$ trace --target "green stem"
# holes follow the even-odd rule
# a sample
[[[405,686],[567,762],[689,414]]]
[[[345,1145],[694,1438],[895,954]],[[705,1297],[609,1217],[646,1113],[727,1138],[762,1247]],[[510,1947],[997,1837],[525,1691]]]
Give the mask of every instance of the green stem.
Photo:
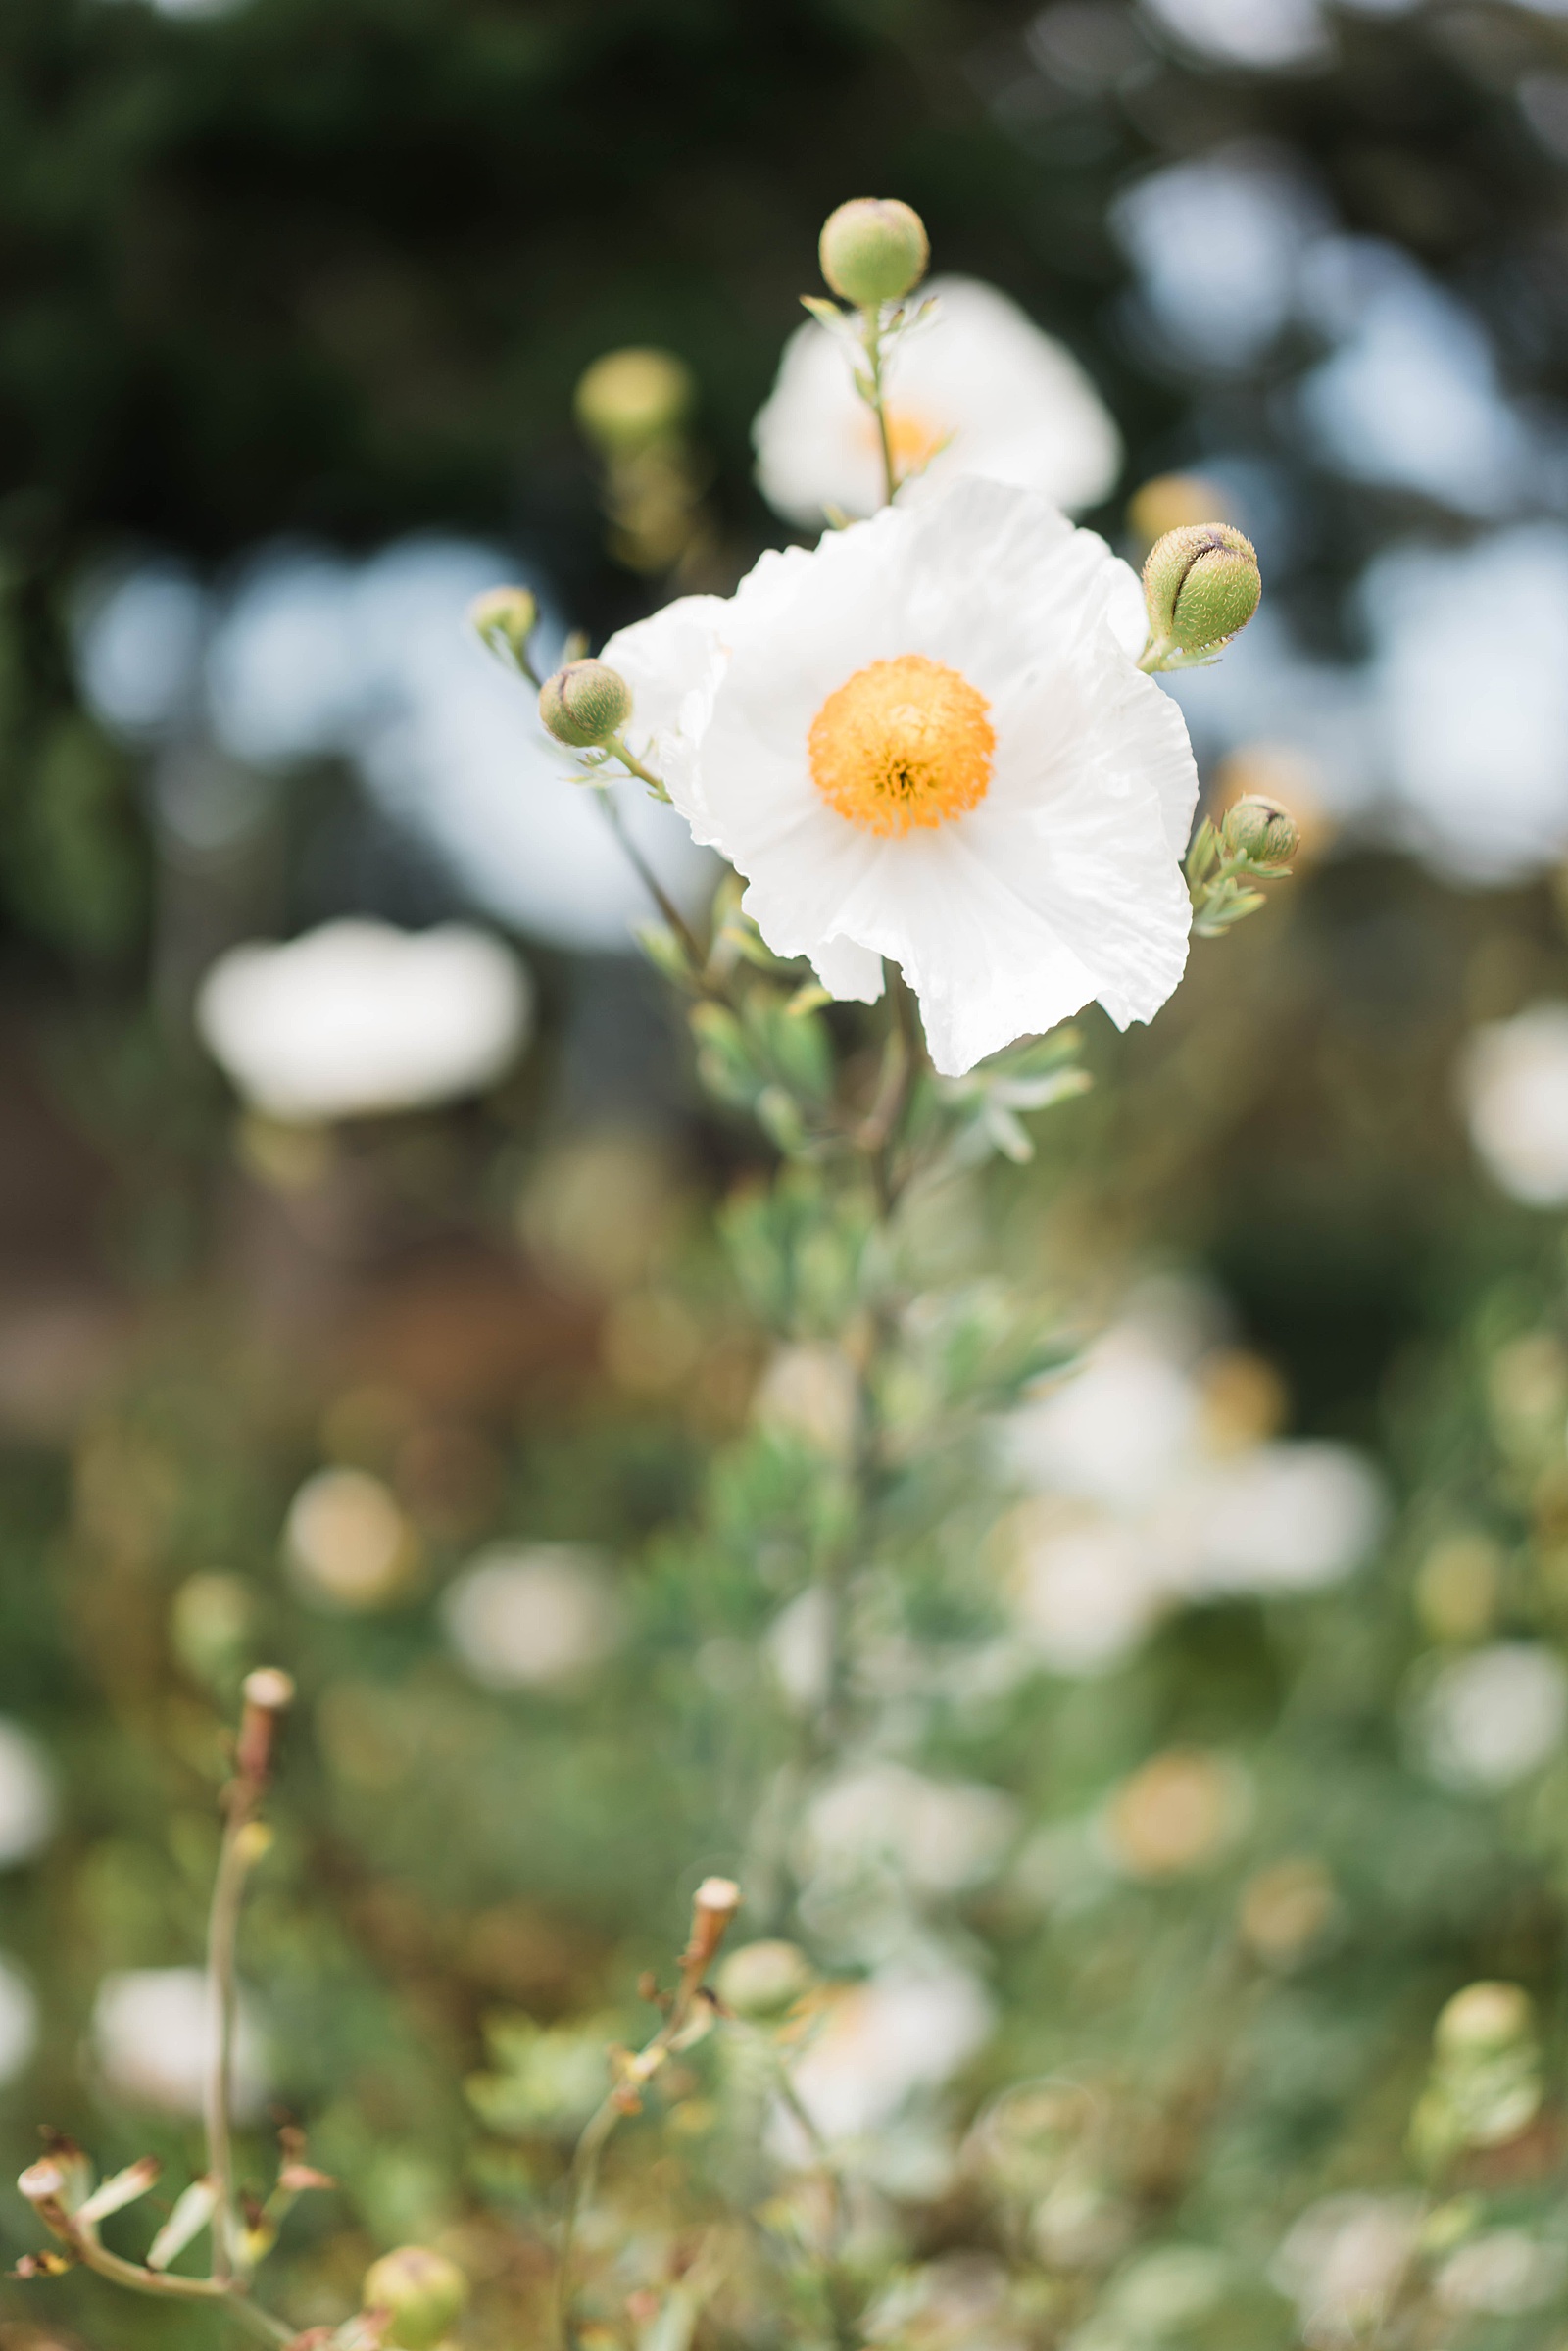
[[[600,804],[623,852],[668,926],[681,943],[693,970],[700,973],[707,959],[693,932],[631,838],[621,810],[612,792],[603,785],[597,787]],[[646,770],[633,765],[632,772],[646,779]],[[616,757],[630,757],[617,751]]]
[[[895,501],[899,484],[886,408],[882,349],[880,306],[867,304],[862,310],[862,336],[872,387],[870,402],[877,423],[884,481],[884,500],[889,506]]]
[[[214,2282],[225,2288],[233,2278],[238,2232],[234,2202],[231,2111],[233,2055],[236,2016],[236,1953],[238,1922],[250,1858],[245,1845],[252,1811],[237,1795],[224,1828],[210,1911],[207,1952],[208,1980],[218,2008],[218,2034],[206,2089],[204,2116],[208,2146],[208,2172],[218,2190],[212,2223],[214,2246]]]

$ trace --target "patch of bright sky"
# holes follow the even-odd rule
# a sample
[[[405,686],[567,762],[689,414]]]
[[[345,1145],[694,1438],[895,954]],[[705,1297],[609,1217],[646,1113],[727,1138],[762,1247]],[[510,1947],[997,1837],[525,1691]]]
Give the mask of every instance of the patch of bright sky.
[[[1139,272],[1138,308],[1159,343],[1196,371],[1220,372],[1250,367],[1274,342],[1292,318],[1298,270],[1308,245],[1330,225],[1322,200],[1281,153],[1246,143],[1153,172],[1131,187],[1114,206],[1110,222]]]
[[[1298,66],[1327,57],[1332,44],[1318,0],[1146,0],[1148,12],[1163,29],[1175,34],[1182,43],[1204,57],[1260,69]]]
[[[86,600],[77,637],[78,671],[88,703],[111,730],[135,742],[164,741],[168,759],[187,756],[194,735],[250,770],[276,771],[313,757],[339,756],[353,762],[373,799],[405,829],[427,844],[477,906],[541,938],[579,949],[623,950],[649,906],[592,791],[584,790],[539,727],[530,693],[476,643],[464,617],[474,594],[516,572],[504,551],[478,542],[433,537],[399,541],[362,563],[314,548],[283,544],[259,551],[224,595],[209,598],[189,572],[157,558],[121,574]],[[678,817],[627,783],[616,794],[643,853],[677,896],[699,888],[710,867]],[[540,637],[548,659],[561,637],[548,617]]]

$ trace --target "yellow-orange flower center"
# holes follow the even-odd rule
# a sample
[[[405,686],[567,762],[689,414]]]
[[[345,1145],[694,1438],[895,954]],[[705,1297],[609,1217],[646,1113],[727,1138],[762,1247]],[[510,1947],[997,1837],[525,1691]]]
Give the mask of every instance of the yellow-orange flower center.
[[[976,807],[991,783],[996,741],[986,698],[955,669],[920,655],[911,655],[864,666],[827,698],[813,720],[808,741],[813,782],[829,806],[850,821],[876,834],[902,836],[916,827],[932,828]]]
[[[895,467],[901,481],[920,472],[952,438],[951,431],[940,422],[917,409],[903,409],[891,404],[887,411],[888,435]],[[858,434],[868,454],[880,454],[880,430],[873,415],[863,408],[858,421]]]

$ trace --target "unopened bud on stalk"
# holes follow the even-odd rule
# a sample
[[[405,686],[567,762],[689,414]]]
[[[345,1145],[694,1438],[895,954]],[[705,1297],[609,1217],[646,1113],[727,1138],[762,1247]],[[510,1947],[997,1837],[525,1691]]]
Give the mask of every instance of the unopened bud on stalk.
[[[652,347],[632,347],[606,354],[586,369],[577,384],[573,402],[576,420],[584,436],[609,456],[631,454],[669,436],[684,422],[694,403],[695,383],[690,367],[672,353]]]
[[[742,1946],[726,1959],[716,1979],[716,1990],[724,2003],[742,2017],[760,2019],[779,2017],[810,1989],[815,1980],[809,1962],[796,1944],[781,1939],[763,1939]]]
[[[1451,2061],[1492,2057],[1530,2042],[1534,2033],[1534,2009],[1530,1997],[1519,1985],[1485,1980],[1466,1986],[1445,2005],[1435,2027],[1435,2043],[1440,2055]]]
[[[367,2272],[362,2290],[364,2309],[391,2315],[385,2343],[399,2351],[435,2351],[465,2308],[468,2297],[467,2279],[452,2261],[431,2249],[406,2245],[381,2258]]]
[[[1262,590],[1255,549],[1241,531],[1223,522],[1186,526],[1166,533],[1152,549],[1143,571],[1150,629],[1154,640],[1186,653],[1199,653],[1219,646],[1245,626],[1256,611]]]
[[[540,716],[546,728],[558,740],[577,749],[603,745],[615,735],[631,714],[632,699],[629,687],[617,671],[600,661],[590,659],[571,662],[546,680],[539,697]]]
[[[527,645],[538,623],[538,604],[531,592],[521,586],[501,586],[479,595],[468,608],[469,623],[491,651],[519,666],[525,661]]]
[[[1254,864],[1273,867],[1287,866],[1299,846],[1299,832],[1295,820],[1283,807],[1262,795],[1247,794],[1238,799],[1225,812],[1220,825],[1224,847],[1230,854],[1247,856]]]
[[[856,306],[868,307],[899,299],[912,289],[925,274],[929,257],[928,235],[919,215],[900,200],[863,198],[848,201],[831,213],[819,236],[819,259],[822,275],[833,291]]]
[[[277,1668],[260,1668],[248,1675],[241,1689],[244,1702],[236,1747],[236,1768],[241,1781],[261,1785],[269,1776],[279,1717],[294,1703],[295,1688],[291,1677]]]

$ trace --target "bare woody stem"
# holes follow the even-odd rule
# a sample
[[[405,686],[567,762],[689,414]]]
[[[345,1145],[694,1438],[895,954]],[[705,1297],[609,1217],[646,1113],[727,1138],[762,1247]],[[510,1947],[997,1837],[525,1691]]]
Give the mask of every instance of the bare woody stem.
[[[729,1880],[708,1879],[696,1891],[690,1939],[679,1960],[679,1978],[662,2025],[635,2057],[621,2053],[617,2081],[581,2132],[570,2167],[558,2261],[554,2307],[555,2334],[560,2351],[573,2351],[572,2313],[575,2245],[581,2220],[593,2197],[602,2154],[622,2115],[639,2111],[642,2087],[651,2081],[690,2022],[703,1992],[705,1979],[740,1904],[739,1888]]]
[[[217,2033],[204,2102],[209,2173],[217,2192],[213,2221],[214,2282],[226,2288],[235,2275],[240,2236],[235,2201],[232,2149],[232,2081],[237,2002],[236,1958],[238,1923],[248,1872],[260,1853],[258,1813],[270,1774],[278,1722],[295,1694],[290,1678],[274,1669],[261,1669],[247,1677],[236,1753],[236,1773],[224,1794],[225,1821],[209,1918],[207,1967],[210,1994],[217,2008]]]
[[[101,2244],[94,2228],[79,2224],[67,2210],[61,2194],[65,2182],[57,2166],[47,2158],[24,2173],[18,2185],[48,2228],[83,2266],[127,2290],[166,2299],[220,2304],[256,2338],[277,2346],[294,2342],[295,2330],[251,2302],[242,2288],[230,2280],[155,2272],[114,2254]]]

